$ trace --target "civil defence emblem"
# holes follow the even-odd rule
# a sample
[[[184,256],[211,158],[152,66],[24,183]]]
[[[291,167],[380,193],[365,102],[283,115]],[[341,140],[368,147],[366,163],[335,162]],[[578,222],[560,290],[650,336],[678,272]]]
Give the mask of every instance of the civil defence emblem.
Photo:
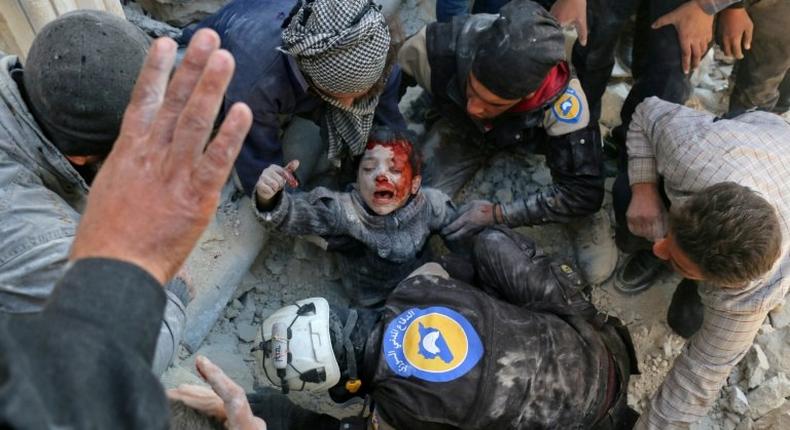
[[[555,102],[552,108],[552,111],[557,120],[566,123],[577,123],[581,117],[583,107],[580,99],[576,91],[572,88],[568,87],[565,91]]]
[[[400,314],[389,323],[383,339],[383,353],[389,368],[396,374],[403,377],[414,377],[431,382],[445,382],[454,380],[468,373],[479,361],[483,354],[483,345],[477,333],[466,318],[453,310],[443,307],[431,307],[424,309],[412,308]]]

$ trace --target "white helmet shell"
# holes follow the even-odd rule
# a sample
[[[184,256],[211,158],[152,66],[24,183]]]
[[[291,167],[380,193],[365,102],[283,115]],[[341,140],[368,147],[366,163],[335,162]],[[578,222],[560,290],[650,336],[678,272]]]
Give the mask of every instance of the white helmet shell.
[[[267,357],[264,350],[256,350],[255,357],[258,365],[272,384],[279,387],[284,381],[292,391],[326,391],[340,381],[340,370],[332,346],[329,324],[329,305],[325,298],[316,297],[298,301],[293,305],[279,309],[264,321],[259,331],[256,341],[257,345],[272,339],[272,327],[276,324],[280,327],[290,327],[291,336],[287,341],[288,363],[285,367],[285,375],[282,381],[278,375],[273,358],[273,354]],[[301,374],[316,371],[325,375],[322,382],[306,382],[300,379]],[[314,305],[315,311],[300,315],[296,314],[300,308],[310,304]]]

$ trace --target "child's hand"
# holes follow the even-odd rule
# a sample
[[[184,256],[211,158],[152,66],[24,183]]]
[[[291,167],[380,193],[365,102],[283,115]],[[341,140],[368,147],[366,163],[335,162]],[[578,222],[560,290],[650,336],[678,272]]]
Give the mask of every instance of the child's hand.
[[[293,188],[297,187],[299,184],[293,173],[299,166],[299,160],[292,160],[284,167],[272,164],[264,170],[258,180],[255,188],[257,201],[260,206],[267,206],[276,195],[284,188],[286,183]]]

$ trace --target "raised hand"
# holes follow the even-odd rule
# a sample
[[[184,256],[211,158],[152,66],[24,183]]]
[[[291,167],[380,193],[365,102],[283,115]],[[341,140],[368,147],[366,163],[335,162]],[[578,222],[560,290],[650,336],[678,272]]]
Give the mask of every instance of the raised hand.
[[[294,174],[299,165],[299,160],[292,160],[284,167],[272,164],[263,170],[256,184],[256,198],[259,206],[264,207],[269,206],[273,198],[284,188],[286,184],[293,188],[298,187],[298,182]]]
[[[235,104],[228,112],[215,138],[207,145],[226,88],[233,74],[234,60],[228,52],[219,49],[220,40],[214,31],[203,29],[194,36],[188,48],[183,62],[167,85],[176,55],[176,43],[169,38],[155,40],[140,73],[114,147],[92,185],[87,204],[70,255],[71,260],[92,257],[111,258],[131,262],[143,268],[162,283],[171,278],[181,266],[215,212],[220,194],[252,121],[251,110],[245,104]]]

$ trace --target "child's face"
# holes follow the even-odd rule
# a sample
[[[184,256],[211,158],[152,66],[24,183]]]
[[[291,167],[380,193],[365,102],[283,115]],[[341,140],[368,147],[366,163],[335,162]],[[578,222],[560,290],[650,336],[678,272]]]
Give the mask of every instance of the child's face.
[[[367,149],[361,158],[357,176],[357,186],[364,202],[373,212],[379,215],[386,215],[403,206],[410,196],[419,190],[421,179],[419,175],[414,176],[409,160],[410,147],[403,145],[385,145],[378,144]]]

